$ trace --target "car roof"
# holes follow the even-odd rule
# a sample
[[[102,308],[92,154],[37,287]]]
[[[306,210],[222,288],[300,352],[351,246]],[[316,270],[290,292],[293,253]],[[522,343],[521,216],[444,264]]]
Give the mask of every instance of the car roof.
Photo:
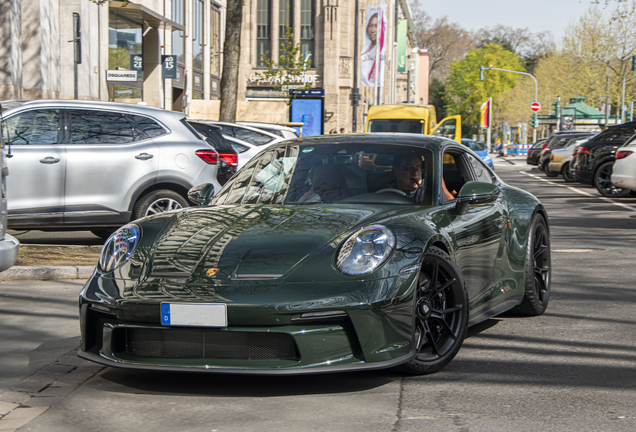
[[[426,147],[440,149],[451,146],[455,146],[464,149],[471,150],[466,147],[450,139],[437,136],[420,134],[396,133],[358,133],[354,134],[334,134],[322,135],[285,140],[276,144],[281,145],[300,145],[346,144],[353,143],[360,144],[364,143],[371,144],[380,144],[400,146],[407,146]]]
[[[273,123],[258,122],[248,121],[237,121],[236,124],[250,126],[254,127],[259,128],[259,126],[282,130],[287,130],[291,132],[295,132],[297,131],[293,128],[289,126],[281,125]]]
[[[185,117],[185,114],[180,112],[165,110],[155,107],[142,104],[132,104],[116,102],[85,100],[59,99],[37,99],[39,100],[17,101],[19,100],[3,101],[1,102],[3,110],[7,109],[20,108],[56,106],[60,107],[95,108],[108,110],[113,109],[131,112],[141,113],[145,113],[152,116],[162,115],[167,114]]]
[[[280,136],[271,133],[257,128],[241,124],[233,123],[229,122],[225,122],[210,120],[196,120],[196,121],[207,124],[212,124],[226,126],[237,127],[260,133],[269,136],[273,138],[280,138]]]

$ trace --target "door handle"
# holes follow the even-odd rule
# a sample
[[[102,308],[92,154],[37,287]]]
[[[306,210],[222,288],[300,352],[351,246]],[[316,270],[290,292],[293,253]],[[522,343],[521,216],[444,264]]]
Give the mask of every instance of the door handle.
[[[141,153],[141,154],[135,156],[136,159],[141,160],[147,160],[153,158],[153,155],[145,153]]]
[[[58,158],[50,157],[50,156],[43,159],[40,159],[40,163],[47,164],[54,164],[59,162],[61,160]]]

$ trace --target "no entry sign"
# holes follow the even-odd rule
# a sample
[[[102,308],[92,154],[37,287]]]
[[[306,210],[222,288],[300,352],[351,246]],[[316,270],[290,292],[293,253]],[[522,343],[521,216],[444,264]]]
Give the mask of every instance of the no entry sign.
[[[531,103],[531,110],[535,112],[538,112],[540,110],[541,106],[540,102],[536,101]]]

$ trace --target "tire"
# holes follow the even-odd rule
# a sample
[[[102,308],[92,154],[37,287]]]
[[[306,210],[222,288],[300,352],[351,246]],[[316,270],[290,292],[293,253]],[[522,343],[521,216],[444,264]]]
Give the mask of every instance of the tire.
[[[625,189],[617,187],[611,183],[611,177],[614,161],[609,161],[600,165],[594,174],[593,180],[593,184],[602,195],[606,197],[618,198],[627,196],[630,192],[630,189]]]
[[[569,162],[564,164],[561,170],[561,174],[563,178],[566,182],[573,182],[576,180],[574,176],[570,173],[570,166]]]
[[[556,173],[550,170],[549,165],[549,161],[545,161],[547,162],[544,162],[542,170],[548,177],[556,177],[560,174],[558,172]]]
[[[425,256],[419,276],[415,297],[413,335],[413,342],[417,347],[417,356],[408,362],[397,367],[399,371],[411,374],[430,374],[440,370],[450,363],[458,352],[466,336],[468,317],[468,300],[461,272],[450,256],[440,249],[435,247],[430,247]]]
[[[544,313],[548,305],[550,295],[551,271],[550,241],[546,221],[541,215],[537,214],[533,218],[529,233],[525,267],[525,290],[523,300],[517,308],[517,312],[522,315],[531,316],[537,316]]]
[[[90,230],[91,232],[92,233],[98,237],[99,237],[104,240],[107,240],[110,236],[115,230],[116,229],[111,229],[105,228],[103,229],[96,229]]]
[[[188,207],[187,199],[176,192],[165,189],[152,191],[140,198],[135,205],[133,211],[133,219],[135,220],[147,216],[164,212]]]

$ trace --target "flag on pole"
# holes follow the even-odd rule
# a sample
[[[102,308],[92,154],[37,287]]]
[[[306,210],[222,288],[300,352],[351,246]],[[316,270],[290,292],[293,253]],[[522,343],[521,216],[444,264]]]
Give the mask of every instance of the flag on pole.
[[[489,114],[489,100],[482,104],[480,109],[481,113],[480,126],[483,128],[489,128],[490,123]]]

